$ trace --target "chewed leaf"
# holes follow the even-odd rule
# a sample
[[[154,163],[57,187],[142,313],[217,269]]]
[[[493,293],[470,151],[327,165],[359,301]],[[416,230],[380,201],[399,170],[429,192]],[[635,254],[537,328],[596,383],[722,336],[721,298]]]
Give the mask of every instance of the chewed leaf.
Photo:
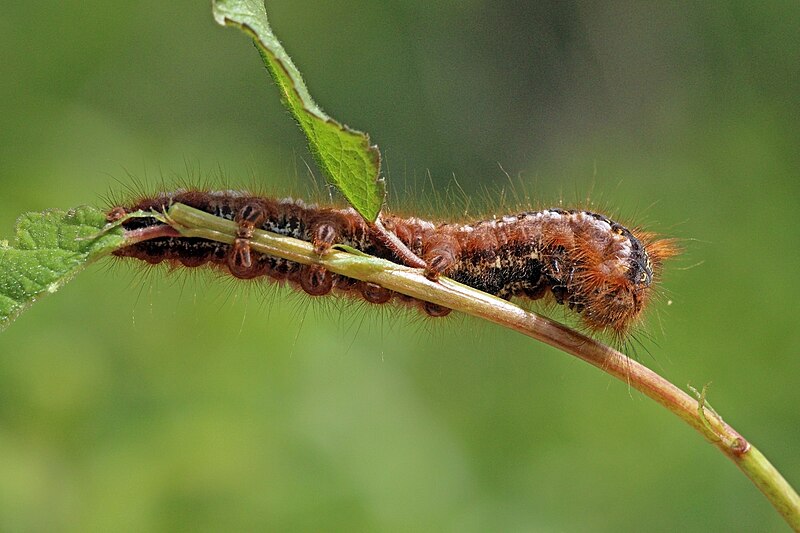
[[[354,208],[366,219],[372,223],[376,220],[385,199],[385,185],[380,176],[380,153],[377,147],[372,145],[367,134],[350,128],[336,121],[323,112],[311,97],[300,73],[270,28],[262,0],[215,0],[213,6],[214,17],[219,24],[239,27],[253,38],[269,72],[281,91],[282,100],[298,122],[306,136],[310,150],[329,181],[339,189]]]
[[[105,232],[106,218],[103,212],[95,208],[85,206],[67,211],[53,210],[40,213],[28,213],[21,216],[17,222],[14,242],[0,241],[0,330],[4,329],[23,311],[42,296],[55,292],[88,264],[120,247],[124,241],[121,227]]]

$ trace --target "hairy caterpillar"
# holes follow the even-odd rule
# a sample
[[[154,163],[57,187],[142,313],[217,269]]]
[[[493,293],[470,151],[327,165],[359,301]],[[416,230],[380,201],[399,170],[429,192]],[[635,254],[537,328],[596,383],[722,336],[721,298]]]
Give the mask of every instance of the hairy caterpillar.
[[[566,210],[557,208],[523,213],[470,223],[436,223],[422,219],[383,215],[382,224],[427,264],[426,275],[432,279],[442,275],[505,299],[517,297],[535,300],[546,297],[577,312],[586,328],[624,337],[646,307],[665,260],[677,252],[671,239],[658,239],[652,234],[628,229],[602,215],[582,210]],[[449,309],[401,295],[377,285],[330,273],[320,266],[300,264],[251,251],[248,242],[255,227],[311,242],[318,254],[325,254],[334,244],[345,244],[367,253],[403,264],[403,256],[386,243],[353,209],[308,205],[299,200],[262,197],[243,192],[181,190],[142,199],[132,205],[115,207],[108,212],[108,220],[118,220],[137,210],[164,212],[170,204],[179,202],[238,223],[238,239],[232,245],[196,238],[158,236],[157,227],[164,225],[155,218],[131,218],[122,224],[127,231],[152,229],[154,237],[116,251],[114,255],[135,258],[154,264],[164,261],[189,267],[211,264],[242,280],[263,277],[290,281],[312,296],[323,296],[335,290],[357,294],[370,303],[384,304],[396,296],[420,306],[429,316],[447,316]]]

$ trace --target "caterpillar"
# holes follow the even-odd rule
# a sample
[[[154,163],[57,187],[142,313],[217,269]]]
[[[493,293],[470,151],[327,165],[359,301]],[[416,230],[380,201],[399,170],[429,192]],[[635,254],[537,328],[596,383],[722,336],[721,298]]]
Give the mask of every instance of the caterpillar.
[[[533,300],[547,298],[576,312],[586,329],[623,338],[645,310],[661,274],[663,261],[678,253],[673,241],[642,231],[629,229],[603,215],[584,210],[551,208],[467,223],[438,223],[419,218],[382,214],[382,224],[425,263],[425,275],[434,280],[442,275],[504,299],[518,298]],[[369,303],[382,304],[396,298],[420,307],[430,317],[449,315],[450,309],[395,293],[381,286],[331,273],[319,265],[306,265],[251,251],[248,242],[255,227],[310,242],[318,254],[324,254],[339,243],[372,255],[400,263],[406,262],[405,256],[384,240],[354,209],[312,205],[296,199],[275,199],[242,192],[178,190],[140,199],[130,205],[112,207],[107,214],[109,221],[123,220],[127,214],[141,210],[164,214],[170,205],[178,202],[238,223],[237,237],[233,245],[198,238],[160,236],[132,244],[114,252],[117,256],[135,258],[153,264],[164,262],[187,267],[214,266],[242,280],[265,277],[288,282],[312,296],[323,296],[335,291],[356,294]],[[124,219],[122,226],[129,232],[165,225],[154,217]]]

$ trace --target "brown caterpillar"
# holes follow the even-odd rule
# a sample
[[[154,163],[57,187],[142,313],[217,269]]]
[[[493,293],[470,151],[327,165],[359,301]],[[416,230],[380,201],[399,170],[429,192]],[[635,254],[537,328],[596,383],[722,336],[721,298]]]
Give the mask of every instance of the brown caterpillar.
[[[433,280],[442,275],[505,299],[517,297],[535,300],[546,297],[577,312],[586,328],[623,338],[646,308],[664,260],[678,253],[671,239],[656,239],[653,234],[630,230],[598,213],[554,208],[470,223],[436,223],[421,219],[382,215],[382,224],[427,264],[426,275]],[[129,206],[115,207],[108,212],[108,220],[118,220],[137,210],[164,212],[173,203],[182,203],[238,223],[237,239],[232,245],[196,238],[160,236],[119,249],[114,255],[135,258],[154,264],[164,261],[189,267],[211,264],[242,280],[263,277],[286,280],[313,296],[326,295],[335,289],[360,295],[367,302],[382,304],[396,296],[420,306],[430,316],[446,316],[450,309],[401,295],[374,284],[336,275],[319,266],[301,264],[250,251],[249,240],[255,227],[310,242],[319,254],[325,254],[334,244],[345,244],[369,254],[400,263],[404,261],[353,209],[308,205],[299,200],[266,198],[233,191],[178,191],[145,198]],[[122,226],[129,231],[165,226],[154,218],[145,217],[126,220]]]

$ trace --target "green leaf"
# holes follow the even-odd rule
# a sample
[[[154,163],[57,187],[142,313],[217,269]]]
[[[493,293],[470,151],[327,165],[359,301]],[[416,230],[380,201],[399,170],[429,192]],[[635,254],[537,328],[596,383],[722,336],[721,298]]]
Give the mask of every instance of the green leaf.
[[[371,146],[368,134],[350,128],[336,121],[323,112],[312,99],[300,73],[270,28],[263,0],[215,0],[213,4],[214,17],[219,24],[237,26],[253,38],[269,72],[281,91],[282,100],[298,122],[306,136],[310,150],[329,181],[339,189],[354,208],[366,219],[372,223],[376,220],[385,200],[385,185],[380,176],[380,153],[377,146]]]
[[[14,244],[10,245],[7,241],[0,241],[0,331],[4,329],[23,311],[42,296],[55,292],[88,264],[120,247],[124,241],[121,227],[103,233],[106,222],[105,214],[98,209],[84,206],[67,211],[56,210],[24,214],[17,220]]]

